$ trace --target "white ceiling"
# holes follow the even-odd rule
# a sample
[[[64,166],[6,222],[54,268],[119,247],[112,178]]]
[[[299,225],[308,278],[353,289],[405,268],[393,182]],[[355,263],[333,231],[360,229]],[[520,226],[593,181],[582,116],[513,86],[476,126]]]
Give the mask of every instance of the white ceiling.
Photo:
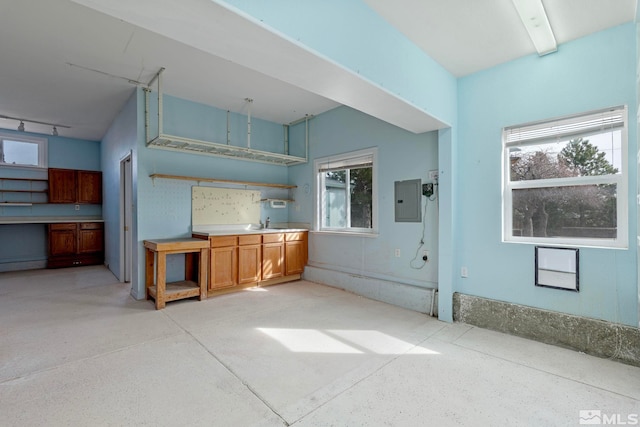
[[[526,31],[511,0],[397,0],[392,2],[387,0],[364,0],[368,5],[454,75],[460,77],[536,52],[535,48]],[[542,0],[558,45],[604,29],[632,21],[635,17],[636,0]]]
[[[147,83],[162,66],[165,93],[236,112],[246,112],[245,97],[253,98],[252,115],[272,122],[287,123],[309,114],[318,114],[342,104],[347,105],[413,132],[421,132],[442,127],[442,123],[383,89],[371,85],[348,70],[317,57],[303,47],[279,37],[252,21],[233,13],[213,1],[183,0],[179,3],[169,0],[5,0],[0,3],[0,115],[72,126],[58,129],[61,135],[99,141],[134,89],[128,79]],[[364,0],[376,11],[454,75],[461,76],[535,52],[510,0]],[[636,0],[543,0],[558,44],[635,19]],[[51,127],[25,123],[26,131],[50,133]],[[0,127],[15,129],[19,123],[13,120],[0,119]]]

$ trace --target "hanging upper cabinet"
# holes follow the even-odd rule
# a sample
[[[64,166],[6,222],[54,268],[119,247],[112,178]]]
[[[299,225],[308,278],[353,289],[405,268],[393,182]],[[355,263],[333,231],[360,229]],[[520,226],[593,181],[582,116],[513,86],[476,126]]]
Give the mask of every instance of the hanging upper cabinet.
[[[102,173],[94,171],[85,171],[79,170],[77,173],[77,180],[78,186],[77,190],[78,199],[78,203],[97,204],[102,204]]]
[[[102,204],[102,173],[98,171],[90,171],[66,169],[56,169],[50,168],[48,172],[49,186],[49,203]]]

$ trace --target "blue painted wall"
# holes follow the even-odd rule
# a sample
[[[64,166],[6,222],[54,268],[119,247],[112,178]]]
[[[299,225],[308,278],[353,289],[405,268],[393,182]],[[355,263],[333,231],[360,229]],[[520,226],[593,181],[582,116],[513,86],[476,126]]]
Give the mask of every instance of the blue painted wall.
[[[209,186],[227,186],[222,184],[163,179],[153,179],[149,176],[153,173],[268,183],[288,183],[288,169],[284,166],[230,159],[205,155],[189,154],[146,147],[143,132],[137,142],[137,242],[139,251],[138,280],[134,293],[140,296],[144,295],[143,282],[144,273],[143,258],[143,240],[176,237],[187,237],[191,235],[191,190],[194,185]],[[164,117],[163,124],[165,133],[177,136],[185,136],[196,139],[225,143],[227,111],[165,95],[163,99]],[[283,153],[283,130],[280,124],[252,118],[251,148]],[[247,117],[240,114],[231,114],[232,145],[246,146]],[[263,203],[261,211],[261,220],[270,217],[272,222],[288,222],[287,209],[274,209]],[[168,280],[176,280],[183,272],[180,256],[168,260]],[[232,184],[232,188],[244,188],[260,190],[265,197],[288,198],[287,191]],[[139,104],[139,126],[144,123],[144,101]],[[290,144],[295,147],[305,142],[294,135],[290,140]]]
[[[46,138],[48,142],[48,167],[74,169],[91,170],[100,171],[100,142],[40,134],[11,131],[3,129],[3,132],[19,135]],[[101,205],[80,205],[80,210],[76,212],[74,204],[42,204],[29,207],[0,207],[0,217],[43,216],[101,216]],[[16,168],[0,168],[0,177],[37,178],[47,179],[47,171],[42,169]]]
[[[637,205],[635,201],[637,168],[634,155],[637,151],[635,86],[636,66],[635,25],[627,24],[561,45],[558,52],[544,57],[528,56],[464,78],[459,80],[459,143],[457,177],[459,183],[456,199],[458,209],[456,243],[456,272],[463,266],[468,266],[469,277],[463,279],[456,273],[455,289],[459,292],[551,310],[633,325],[638,325],[637,308],[636,227]],[[534,287],[534,245],[501,243],[501,147],[501,129],[506,126],[563,116],[624,104],[629,107],[629,236],[630,248],[625,250],[585,248],[580,249],[580,293]]]
[[[375,12],[363,0],[328,0],[319,2],[276,0],[266,2],[259,0],[227,0],[219,2],[228,4],[233,10],[251,17],[260,25],[267,25],[282,35],[339,64],[377,85],[422,109],[441,121],[454,125],[456,113],[456,79],[448,72]]]
[[[394,182],[412,179],[428,180],[428,170],[437,170],[438,154],[438,134],[434,132],[418,135],[408,132],[347,107],[339,107],[316,117],[310,123],[310,160],[308,164],[290,167],[290,181],[298,186],[295,196],[296,202],[290,209],[290,221],[313,224],[315,208],[315,175],[313,171],[313,159],[373,147],[378,147],[378,166],[377,171],[379,191],[378,207],[379,227],[379,237],[369,237],[312,233],[310,238],[309,259],[310,264],[327,269],[427,288],[436,287],[438,258],[437,227],[437,202],[426,202],[426,224],[424,234],[425,245],[422,249],[429,250],[431,260],[423,268],[412,268],[410,262],[414,257],[423,233],[422,223],[406,223],[394,222]],[[395,248],[400,249],[401,256],[397,259],[394,255]],[[422,264],[420,259],[412,265],[418,267]]]
[[[138,106],[142,104],[142,93],[139,89],[135,90],[104,136],[101,145],[101,165],[103,173],[103,191],[104,195],[103,216],[105,223],[105,263],[108,267],[119,279],[123,281],[120,259],[120,248],[122,237],[121,233],[122,227],[120,216],[121,203],[120,196],[120,187],[121,177],[120,162],[130,154],[132,159],[133,199],[133,212],[134,218],[137,212],[136,193],[137,189],[136,182],[136,160],[139,135],[139,128],[144,122],[139,114]],[[134,220],[132,234],[136,234],[137,221]],[[138,259],[136,254],[131,262],[136,266]],[[136,277],[132,273],[132,280]]]
[[[163,99],[163,133],[172,135],[226,144],[227,140],[227,115],[226,111],[210,106],[174,97],[166,94]],[[282,125],[251,117],[251,133],[250,148],[265,151],[283,153],[284,147],[284,133]],[[229,113],[229,144],[234,146],[247,147],[247,140],[248,118],[246,114]],[[150,105],[151,111],[157,111],[157,93],[150,97]],[[157,129],[157,116],[151,115],[150,125],[153,130]],[[245,113],[250,106],[245,104]]]
[[[347,272],[352,272],[427,288],[436,286],[438,258],[437,235],[437,205],[431,201],[426,208],[427,222],[424,248],[430,252],[430,262],[421,269],[412,269],[409,263],[414,256],[422,234],[422,223],[394,223],[393,181],[420,178],[426,182],[429,170],[437,169],[438,149],[438,133],[415,135],[348,108],[342,107],[314,118],[309,122],[310,142],[310,163],[288,168],[280,166],[147,148],[142,138],[137,143],[137,239],[139,250],[138,271],[134,294],[143,295],[142,241],[149,239],[189,236],[191,231],[191,189],[197,182],[149,178],[150,174],[157,173],[262,182],[289,183],[299,186],[291,194],[297,201],[287,209],[272,209],[263,204],[261,218],[271,217],[272,222],[293,222],[311,224],[314,216],[312,166],[314,158],[375,146],[379,147],[379,179],[381,196],[379,200],[380,236],[373,239],[358,237],[334,236],[311,237],[310,262]],[[226,134],[226,111],[172,97],[164,96],[164,132],[199,139],[220,141]],[[252,124],[252,147],[264,149],[282,146],[282,129],[280,125],[253,119]],[[293,151],[304,145],[304,123],[291,128],[290,143]],[[181,256],[169,261],[169,277],[177,280],[182,273]],[[394,257],[395,248],[401,249],[401,258]],[[235,119],[246,126],[246,116]],[[193,120],[189,117],[200,117],[208,120]],[[245,144],[243,135],[237,145]],[[274,191],[256,187],[264,192]]]
[[[398,96],[452,127],[442,133],[438,149],[443,161],[440,168],[442,177],[439,189],[446,208],[453,208],[456,182],[454,172],[457,144],[457,79],[421,50],[394,27],[383,19],[362,0],[334,0],[315,2],[277,0],[268,2],[257,0],[226,0],[219,3],[225,3],[233,10],[255,20],[256,24],[268,27],[296,43],[303,44],[310,50],[339,64],[372,83]],[[440,281],[439,317],[443,320],[452,322],[451,309],[452,305],[454,260],[452,255],[455,248],[455,224],[447,219],[440,231],[441,237],[452,243],[444,242],[444,256],[439,259]],[[446,217],[455,215],[456,211],[444,210],[440,213]],[[308,17],[313,17],[313,25],[309,25]]]
[[[3,263],[7,265],[20,262],[38,262],[44,265],[47,258],[47,247],[46,224],[33,224],[9,225],[0,225],[0,270]],[[2,133],[9,133],[18,136],[30,136],[48,139],[48,167],[90,170],[100,170],[100,142],[25,132],[2,129]],[[103,208],[99,205],[80,205],[80,210],[76,211],[74,204],[35,204],[28,207],[0,207],[0,217],[40,217],[55,216],[59,217],[90,216],[101,217]],[[25,168],[0,167],[0,177],[34,178],[47,179],[47,170]]]

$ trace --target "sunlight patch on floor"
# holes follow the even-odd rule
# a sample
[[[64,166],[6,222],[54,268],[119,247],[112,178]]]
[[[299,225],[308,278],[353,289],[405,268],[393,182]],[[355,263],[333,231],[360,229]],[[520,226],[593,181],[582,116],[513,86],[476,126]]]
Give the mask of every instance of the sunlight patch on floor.
[[[258,328],[256,329],[274,339],[292,352],[326,353],[339,354],[359,354],[370,353],[386,355],[398,355],[407,353],[425,355],[436,355],[440,353],[399,339],[379,331],[371,330],[329,330],[278,328]]]

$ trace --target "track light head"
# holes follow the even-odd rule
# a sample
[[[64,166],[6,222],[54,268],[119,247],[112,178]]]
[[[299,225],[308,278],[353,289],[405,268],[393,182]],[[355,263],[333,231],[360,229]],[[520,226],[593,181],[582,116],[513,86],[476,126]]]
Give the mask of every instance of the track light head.
[[[17,129],[18,131],[23,132],[25,131],[25,126],[23,121],[20,121],[20,123]]]
[[[50,133],[54,136],[58,136],[58,131],[56,126],[53,126],[52,133]]]

